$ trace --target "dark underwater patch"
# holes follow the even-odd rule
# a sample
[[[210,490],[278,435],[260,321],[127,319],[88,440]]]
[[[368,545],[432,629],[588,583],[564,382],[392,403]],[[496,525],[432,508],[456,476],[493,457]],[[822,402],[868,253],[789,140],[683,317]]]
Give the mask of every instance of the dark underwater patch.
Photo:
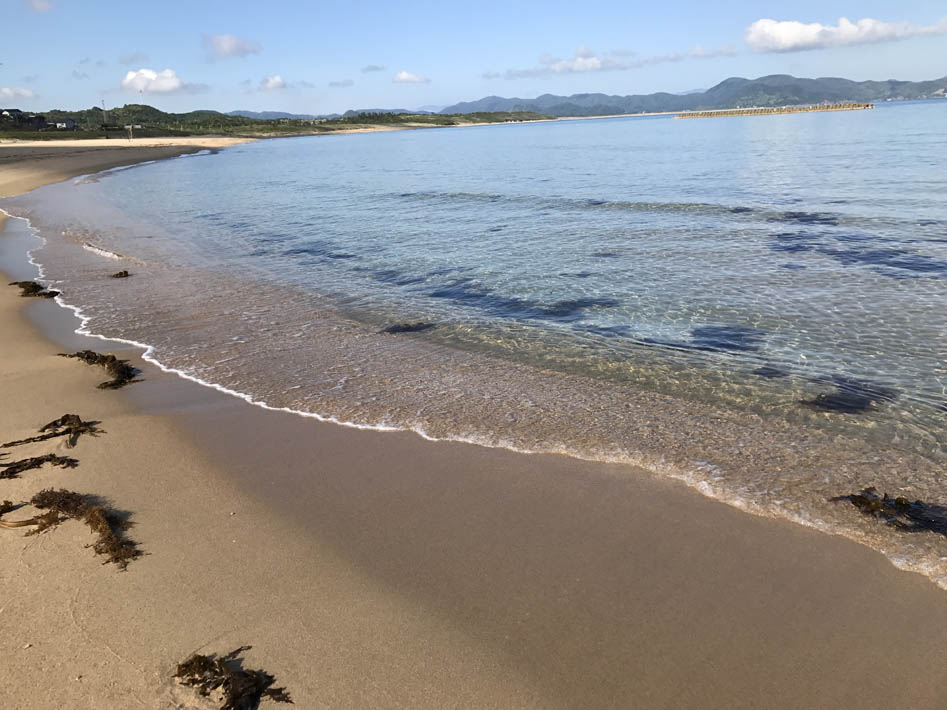
[[[833,392],[819,394],[813,399],[800,401],[802,405],[819,411],[852,414],[860,414],[875,408],[881,403],[894,401],[900,394],[899,390],[874,383],[837,375],[829,378],[821,378],[816,382],[823,382],[831,384],[835,388]]]
[[[780,268],[791,270],[802,270],[807,269],[806,265],[791,263],[780,264]]]
[[[606,298],[587,298],[563,300],[548,305],[529,300],[498,295],[485,288],[473,284],[472,279],[464,278],[430,291],[428,295],[433,298],[443,299],[476,308],[491,315],[507,318],[546,320],[558,322],[572,322],[582,318],[586,310],[593,308],[606,308],[620,305],[617,300]]]
[[[739,206],[728,209],[731,213],[738,214],[749,213],[753,211],[752,208]]]
[[[838,224],[837,218],[831,215],[820,213],[814,213],[799,211],[788,211],[781,214],[770,217],[768,221],[775,222],[785,222],[801,224],[828,225],[834,226]]]
[[[693,329],[691,334],[692,338],[690,342],[662,340],[653,338],[641,338],[641,344],[653,345],[675,349],[708,352],[745,352],[758,350],[763,343],[766,333],[752,328],[737,326],[704,326]]]
[[[396,323],[382,329],[379,333],[388,334],[395,334],[421,332],[435,328],[437,324],[430,322],[408,322],[404,323]]]
[[[621,255],[619,253],[610,251],[600,251],[594,252],[591,256],[598,258],[617,258]]]
[[[378,270],[368,270],[374,280],[384,283],[401,286],[411,285],[419,283],[423,283],[426,279],[422,277],[411,276],[399,271],[392,269],[382,269]]]
[[[590,206],[599,206],[607,204],[607,201],[603,200],[591,199],[586,200],[586,204]]]
[[[788,371],[769,365],[764,365],[752,371],[753,374],[770,379],[777,379],[786,377],[790,374]]]
[[[765,337],[765,333],[756,329],[738,326],[703,326],[692,330],[692,337],[694,344],[701,348],[713,350],[738,351],[757,351],[762,344]]]
[[[913,253],[905,249],[894,248],[872,249],[860,249],[856,248],[840,249],[828,247],[819,247],[818,252],[835,259],[843,265],[863,265],[882,266],[922,274],[947,277],[947,260],[942,260],[920,254]]]
[[[503,231],[506,225],[497,225],[499,226],[492,227],[488,229],[487,230],[488,233],[495,233]]]
[[[594,274],[591,272],[562,272],[557,275],[561,277],[580,278],[588,278]]]

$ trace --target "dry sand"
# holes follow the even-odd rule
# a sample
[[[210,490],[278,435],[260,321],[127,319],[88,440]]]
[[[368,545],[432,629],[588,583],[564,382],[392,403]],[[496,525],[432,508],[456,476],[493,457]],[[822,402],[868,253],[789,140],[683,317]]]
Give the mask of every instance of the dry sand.
[[[105,496],[136,523],[129,533],[147,554],[121,572],[92,554],[89,531],[75,520],[37,537],[0,529],[0,709],[212,708],[170,680],[176,663],[192,652],[224,652],[249,642],[248,666],[266,668],[291,692],[298,708],[857,708],[880,706],[941,709],[947,705],[943,636],[947,623],[947,595],[919,575],[897,571],[883,556],[852,542],[779,521],[753,517],[638,470],[459,444],[426,442],[411,434],[360,431],[272,412],[162,373],[125,350],[142,370],[143,380],[117,392],[95,389],[104,373],[55,353],[86,346],[105,352],[109,344],[72,335],[73,316],[46,299],[22,299],[4,286],[0,298],[0,441],[23,438],[68,411],[102,423],[103,435],[82,438],[72,451],[50,442],[6,449],[10,460],[54,451],[80,459],[76,470],[46,467],[0,482],[0,498],[21,501],[50,485]],[[3,264],[11,278],[23,278],[24,264]],[[80,169],[75,155],[69,167],[51,167],[50,174]],[[4,517],[27,517],[28,507]]]

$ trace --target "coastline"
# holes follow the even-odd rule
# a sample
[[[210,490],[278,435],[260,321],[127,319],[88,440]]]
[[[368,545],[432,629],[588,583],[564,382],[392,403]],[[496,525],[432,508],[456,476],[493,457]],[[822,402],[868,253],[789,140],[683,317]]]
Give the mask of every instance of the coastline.
[[[162,372],[129,351],[89,338],[87,347],[132,358],[145,379],[120,392],[96,390],[102,372],[56,356],[74,318],[51,301],[20,299],[6,287],[0,293],[4,400],[0,424],[7,438],[22,438],[66,410],[102,422],[105,435],[82,439],[74,451],[81,465],[71,472],[47,467],[3,483],[1,498],[24,500],[42,487],[61,486],[106,496],[137,523],[130,533],[147,553],[120,575],[83,548],[89,536],[75,521],[35,538],[3,530],[4,637],[1,642],[14,680],[0,691],[4,707],[191,707],[169,680],[175,664],[192,652],[226,652],[244,643],[255,644],[248,666],[266,668],[292,693],[298,707],[731,707],[762,705],[859,707],[898,680],[897,698],[908,707],[939,707],[947,697],[947,677],[939,662],[941,625],[947,620],[947,597],[921,576],[897,571],[883,556],[855,543],[775,520],[756,518],[634,468],[425,440],[413,434],[359,431],[260,408]],[[10,456],[37,455],[53,448],[35,445]],[[50,175],[81,169],[78,157],[68,168],[51,166]]]

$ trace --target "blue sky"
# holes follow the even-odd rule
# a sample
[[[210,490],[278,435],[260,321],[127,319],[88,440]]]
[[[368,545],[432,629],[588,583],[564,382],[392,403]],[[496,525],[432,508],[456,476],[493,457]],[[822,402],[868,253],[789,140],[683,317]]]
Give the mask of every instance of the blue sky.
[[[896,6],[878,1],[770,3],[734,0],[728,4],[672,0],[663,3],[514,1],[322,3],[286,0],[277,3],[207,0],[120,4],[77,0],[0,0],[0,24],[4,29],[0,55],[0,104],[35,110],[144,102],[172,112],[198,108],[272,110],[319,114],[354,108],[439,106],[489,95],[532,97],[542,94],[679,92],[708,87],[728,77],[787,73],[799,76],[841,76],[854,79],[930,79],[947,75],[947,5],[909,0]]]

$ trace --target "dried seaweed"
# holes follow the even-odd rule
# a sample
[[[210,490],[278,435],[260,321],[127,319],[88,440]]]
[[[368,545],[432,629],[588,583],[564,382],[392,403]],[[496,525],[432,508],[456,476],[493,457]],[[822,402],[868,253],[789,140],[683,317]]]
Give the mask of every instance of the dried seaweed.
[[[54,454],[48,454],[38,457],[33,457],[7,463],[0,463],[0,479],[5,479],[16,478],[19,474],[29,470],[39,468],[45,463],[50,463],[55,466],[63,468],[74,468],[79,464],[78,460],[68,457],[61,457]]]
[[[66,446],[70,448],[74,447],[80,435],[85,434],[95,436],[105,432],[97,427],[99,422],[93,421],[84,421],[76,414],[65,414],[61,417],[43,426],[40,430],[40,435],[6,443],[0,446],[9,447],[44,441],[63,436],[67,437]]]
[[[60,353],[59,355],[63,357],[78,359],[90,365],[102,366],[113,379],[100,383],[97,387],[103,389],[118,389],[134,381],[140,371],[128,364],[128,360],[121,360],[110,354],[105,355],[89,350],[84,350],[72,354]]]
[[[9,500],[3,500],[0,504],[0,516],[2,516],[9,512],[13,511],[18,507]]]
[[[33,281],[21,281],[17,282],[10,282],[9,285],[21,288],[21,297],[31,297],[54,298],[61,293],[53,290],[48,290],[43,286]]]
[[[118,279],[123,278],[127,278],[131,275],[130,274],[127,270],[123,270],[111,275],[111,278],[114,278]]]
[[[885,523],[905,532],[932,532],[947,536],[947,507],[916,500],[912,502],[904,497],[890,498],[887,493],[880,497],[874,487],[864,488],[860,493],[830,498],[831,503],[846,500],[850,502],[863,513],[882,519]]]
[[[104,505],[93,496],[85,495],[63,489],[58,490],[46,489],[35,495],[30,501],[36,508],[49,511],[35,519],[37,528],[27,534],[37,534],[60,523],[65,519],[71,518],[81,520],[99,537],[90,545],[96,554],[106,556],[106,563],[114,563],[124,570],[132,559],[139,557],[142,553],[137,547],[135,542],[124,537],[123,533],[131,524],[125,515]]]
[[[197,688],[201,696],[207,696],[219,689],[224,693],[220,710],[255,710],[264,697],[283,703],[294,703],[284,687],[273,688],[274,676],[262,670],[243,669],[240,654],[252,648],[248,645],[238,648],[223,656],[194,654],[178,666],[174,676],[186,685]]]

